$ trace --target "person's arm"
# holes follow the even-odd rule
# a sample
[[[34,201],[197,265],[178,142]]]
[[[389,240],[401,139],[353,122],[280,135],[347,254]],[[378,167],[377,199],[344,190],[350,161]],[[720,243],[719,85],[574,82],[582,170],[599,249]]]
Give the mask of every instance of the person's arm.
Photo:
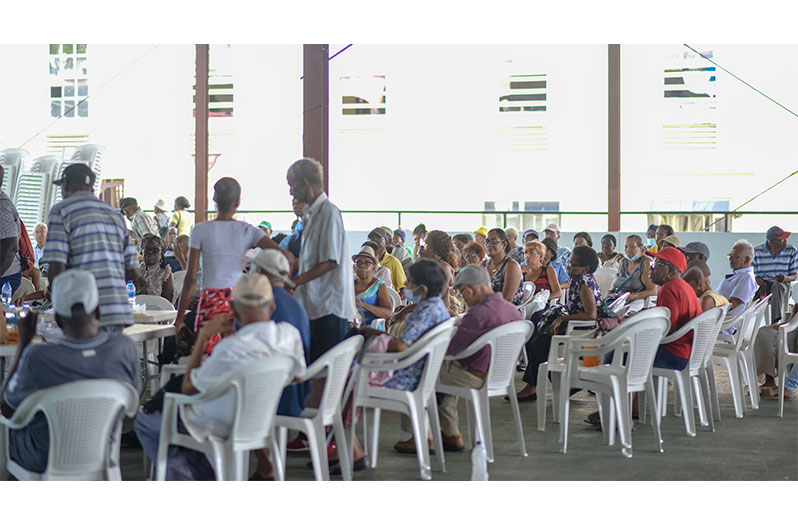
[[[789,275],[779,274],[775,275],[775,280],[782,283],[791,284],[794,280],[795,282],[796,277],[798,274],[794,273]]]
[[[705,312],[713,308],[714,308],[714,299],[710,296],[704,296],[706,297],[702,298],[700,303],[702,310],[702,312]]]
[[[645,289],[639,292],[633,292],[626,300],[630,302],[640,299],[644,299],[650,296],[657,296],[657,287],[649,277],[650,267],[650,263],[648,262],[648,258],[644,258],[641,262],[643,265],[641,277],[641,281],[645,285]]]
[[[177,260],[180,265],[182,270],[186,270],[187,265],[187,261],[183,252],[183,250],[175,241],[175,247],[173,251]]]
[[[333,260],[329,260],[322,262],[304,273],[297,276],[294,280],[295,285],[299,286],[305,284],[322,276],[328,272],[336,268],[338,265],[337,261]]]
[[[579,313],[561,316],[554,321],[551,327],[551,332],[556,333],[558,328],[561,323],[572,320],[585,320],[592,321],[597,319],[597,306],[593,293],[587,285],[583,284],[580,289],[580,295],[582,303],[584,307],[584,311]]]
[[[233,315],[226,315],[216,317],[207,322],[200,330],[195,341],[189,360],[181,387],[181,393],[188,395],[195,395],[200,391],[195,387],[190,378],[192,371],[201,365],[207,342],[210,337],[218,333],[223,335],[233,331]]]
[[[505,266],[504,283],[502,290],[502,295],[506,301],[512,303],[516,295],[521,284],[522,276],[520,266],[515,260],[509,260]]]
[[[12,367],[3,387],[0,397],[0,413],[7,418],[11,418],[15,411],[5,400],[7,389],[19,367],[24,350],[30,345],[35,333],[38,315],[34,312],[30,312],[25,318],[20,318],[18,322],[19,336],[18,345],[15,359]]]
[[[175,323],[175,332],[179,333],[183,325],[183,320],[191,298],[195,291],[200,254],[200,249],[192,248],[189,253],[189,260],[184,279],[178,309],[178,314]]]
[[[19,240],[17,236],[11,237],[0,240],[0,275],[4,274],[11,266],[19,249]]]
[[[730,296],[729,301],[731,305],[729,309],[729,312],[735,310],[739,307],[743,305],[744,305],[743,301],[736,297],[731,297]]]
[[[550,288],[550,294],[549,299],[559,299],[562,295],[562,291],[557,277],[556,272],[551,266],[546,266],[546,274],[547,278]]]
[[[37,267],[33,266],[26,271],[24,271],[23,276],[29,278],[34,287],[37,292],[39,289],[41,273]]]
[[[170,271],[167,279],[163,283],[161,296],[171,303],[174,295],[174,285],[173,276]]]
[[[377,294],[377,305],[371,305],[363,302],[358,299],[358,305],[378,317],[386,320],[390,319],[393,313],[392,312],[391,303],[386,286],[384,284],[379,287]]]

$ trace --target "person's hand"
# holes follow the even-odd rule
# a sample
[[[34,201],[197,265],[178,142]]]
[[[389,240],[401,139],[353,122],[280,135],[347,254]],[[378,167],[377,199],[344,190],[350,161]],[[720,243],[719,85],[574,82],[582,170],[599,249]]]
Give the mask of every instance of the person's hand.
[[[17,324],[20,345],[27,346],[32,340],[35,335],[38,316],[38,314],[31,311],[24,317],[19,317]]]
[[[774,278],[775,278],[776,281],[780,283],[784,282],[785,278],[785,275],[783,274],[776,274]]]
[[[359,297],[356,297],[356,306],[360,308],[365,308],[365,305]]]
[[[201,329],[200,334],[210,337],[216,334],[219,334],[223,336],[234,332],[233,320],[234,320],[233,315],[216,316],[208,321]]]
[[[561,317],[556,318],[554,322],[552,324],[550,328],[550,331],[552,335],[556,335],[558,331],[559,327],[566,319],[564,316],[559,316]]]

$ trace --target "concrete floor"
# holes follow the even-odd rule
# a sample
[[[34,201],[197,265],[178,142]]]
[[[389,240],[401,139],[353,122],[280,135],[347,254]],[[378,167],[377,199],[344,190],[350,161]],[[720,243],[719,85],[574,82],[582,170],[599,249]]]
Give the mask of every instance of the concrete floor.
[[[777,418],[778,402],[762,397],[760,410],[746,409],[744,419],[734,418],[727,375],[718,367],[718,382],[721,406],[722,421],[716,423],[716,433],[699,426],[696,437],[686,436],[682,419],[673,416],[672,406],[662,425],[664,454],[657,453],[652,426],[638,423],[632,435],[634,457],[623,458],[618,447],[604,446],[602,433],[583,421],[589,413],[597,410],[595,397],[583,391],[572,396],[568,454],[562,455],[558,441],[559,425],[551,422],[551,401],[547,407],[548,422],[545,433],[537,431],[535,402],[520,404],[528,458],[521,458],[509,405],[500,397],[490,401],[496,461],[489,466],[490,480],[670,480],[798,480],[798,401],[786,401],[784,418]],[[378,468],[355,473],[355,480],[419,480],[417,460],[414,455],[399,455],[393,449],[394,442],[410,437],[399,428],[398,414],[385,412],[382,417]],[[446,472],[441,474],[432,456],[432,480],[469,480],[471,472],[470,451],[446,454]],[[141,449],[122,449],[122,471],[124,480],[140,480],[144,478]],[[288,455],[287,480],[313,480],[312,471],[305,466],[310,457],[305,453]],[[460,402],[461,430],[467,432],[464,404]],[[668,398],[673,403],[673,393]]]

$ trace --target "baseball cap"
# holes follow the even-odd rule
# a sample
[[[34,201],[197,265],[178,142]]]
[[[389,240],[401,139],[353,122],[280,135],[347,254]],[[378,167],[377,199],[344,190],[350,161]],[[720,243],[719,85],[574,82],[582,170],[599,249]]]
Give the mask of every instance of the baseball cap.
[[[91,272],[78,269],[69,269],[55,277],[52,284],[52,302],[54,310],[59,316],[67,318],[78,317],[93,313],[97,309],[99,302],[97,286],[95,278]]]
[[[56,185],[62,185],[64,181],[71,183],[79,184],[93,187],[96,177],[92,170],[87,165],[80,163],[76,163],[68,166],[62,172],[61,177],[51,182]]]
[[[389,238],[389,234],[383,227],[378,227],[371,230],[368,235],[368,238],[371,238],[376,235],[383,238],[390,243],[392,240],[392,238]]]
[[[453,283],[452,288],[456,290],[459,286],[466,285],[473,286],[490,285],[490,277],[487,271],[484,267],[474,264],[470,264],[461,269],[460,269]]]
[[[472,232],[475,234],[480,234],[486,237],[488,236],[489,230],[486,226],[482,226]]]
[[[134,205],[138,205],[137,201],[135,198],[131,197],[125,197],[120,201],[120,205],[119,207],[120,211],[122,211],[129,206]]]
[[[558,234],[561,232],[559,226],[555,223],[549,223],[544,230],[544,232],[549,231],[554,232]]]
[[[711,272],[706,263],[701,260],[694,260],[686,265],[686,268],[681,277],[687,281],[695,281],[705,277],[711,277]]]
[[[264,275],[255,273],[243,274],[239,281],[234,288],[232,299],[234,303],[242,305],[259,306],[267,304],[273,301],[273,294],[271,285],[268,278]]]
[[[680,239],[675,235],[669,235],[662,240],[663,243],[667,243],[674,247],[678,247],[677,248],[681,246]]]
[[[769,228],[766,235],[768,241],[781,240],[786,240],[791,234],[791,232],[784,231],[784,230],[777,226],[772,226],[774,227]]]
[[[296,286],[290,277],[290,266],[288,261],[279,249],[262,249],[253,256],[249,255],[244,258],[243,263],[253,263],[269,274],[276,277],[292,288]]]
[[[672,247],[667,247],[656,253],[649,251],[645,252],[649,256],[662,259],[674,265],[680,272],[684,272],[686,267],[686,259],[683,253],[679,249]]]
[[[264,220],[257,226],[260,228],[267,228],[271,231],[273,230],[272,226],[270,222]]]
[[[163,210],[161,211],[166,211],[166,205],[163,199],[158,199],[154,205],[154,209]]]
[[[710,255],[709,249],[707,245],[701,242],[691,242],[680,248],[681,251],[685,254],[702,254],[707,261]]]
[[[539,235],[537,231],[533,229],[528,229],[523,232],[523,234],[522,238],[525,239],[528,235],[532,235],[537,239],[539,239]]]
[[[366,257],[370,259],[378,266],[379,262],[376,257],[376,255],[372,247],[368,245],[363,245],[359,253],[352,256],[352,260],[355,261],[359,257]]]
[[[404,240],[406,240],[406,233],[404,230],[400,229],[397,229],[393,231],[393,233],[398,235]]]
[[[647,230],[647,232],[656,232],[656,231],[658,227],[656,224],[650,224]]]

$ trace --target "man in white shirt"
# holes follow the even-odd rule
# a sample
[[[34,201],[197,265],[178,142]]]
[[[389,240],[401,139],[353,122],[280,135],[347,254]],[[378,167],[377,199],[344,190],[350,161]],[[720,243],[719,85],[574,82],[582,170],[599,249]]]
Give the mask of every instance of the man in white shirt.
[[[727,316],[732,317],[738,316],[744,309],[746,305],[754,295],[758,287],[755,280],[754,271],[751,265],[754,257],[754,248],[747,240],[741,239],[734,244],[730,254],[728,255],[730,267],[734,272],[726,277],[717,288],[717,292],[727,298],[731,304]]]
[[[44,253],[44,248],[47,235],[47,225],[43,223],[38,223],[34,229],[34,234],[35,242],[33,246],[35,255],[35,266],[40,269],[42,268],[39,263]]]
[[[217,317],[208,322],[199,332],[180,388],[183,394],[192,395],[208,390],[218,384],[230,371],[245,370],[250,362],[257,361],[275,354],[290,355],[295,361],[295,375],[304,374],[305,358],[299,331],[289,323],[276,323],[270,320],[275,307],[272,289],[267,277],[260,274],[244,274],[236,285],[232,298],[234,315]],[[181,420],[190,434],[212,434],[219,437],[227,437],[231,432],[235,408],[235,395],[232,389],[221,397],[184,410]],[[171,447],[168,453],[167,480],[214,479],[208,463],[202,461],[202,454],[178,447]],[[162,412],[140,412],[136,417],[134,428],[144,450],[152,460],[157,459]],[[240,329],[217,344],[211,356],[203,360],[205,343],[215,333],[225,334],[235,332],[234,318]]]

